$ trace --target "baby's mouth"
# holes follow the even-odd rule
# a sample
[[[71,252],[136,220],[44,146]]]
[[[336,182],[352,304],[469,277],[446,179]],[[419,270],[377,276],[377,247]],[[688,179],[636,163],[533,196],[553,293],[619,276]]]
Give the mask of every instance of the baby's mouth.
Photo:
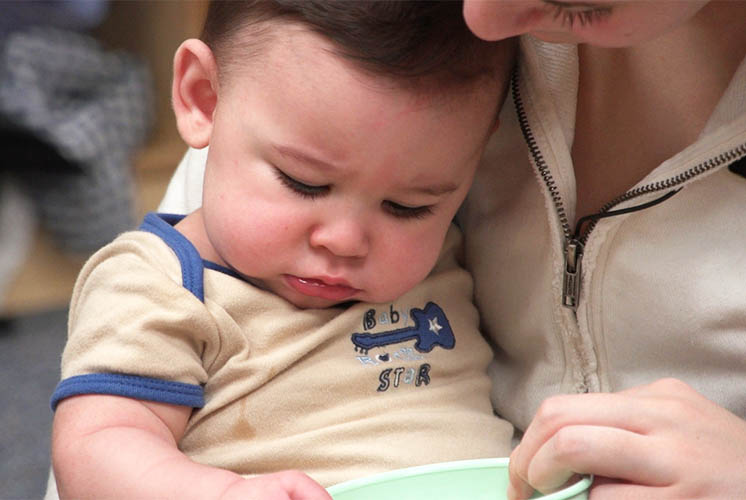
[[[348,299],[360,291],[341,280],[301,277],[290,275],[286,275],[286,280],[290,286],[298,292],[305,295],[336,301],[340,301]]]

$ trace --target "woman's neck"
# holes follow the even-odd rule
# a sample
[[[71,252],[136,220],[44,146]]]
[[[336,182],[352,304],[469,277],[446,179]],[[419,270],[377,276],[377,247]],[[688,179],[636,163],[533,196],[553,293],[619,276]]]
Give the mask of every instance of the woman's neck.
[[[696,140],[746,53],[746,1],[717,1],[707,5],[685,24],[654,40],[638,46],[618,49],[606,49],[583,45],[579,47],[580,71],[575,138],[572,154],[575,166],[578,194],[577,217],[596,211],[610,199],[629,189],[663,161],[677,153]]]

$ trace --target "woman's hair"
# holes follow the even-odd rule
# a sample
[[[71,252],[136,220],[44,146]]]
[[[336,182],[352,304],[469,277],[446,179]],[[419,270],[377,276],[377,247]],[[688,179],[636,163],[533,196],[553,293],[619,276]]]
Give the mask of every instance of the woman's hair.
[[[483,77],[497,77],[500,82],[506,82],[514,60],[515,40],[492,42],[482,41],[470,32],[463,19],[461,1],[447,0],[426,1],[420,0],[211,0],[201,39],[214,51],[219,68],[239,62],[260,52],[264,44],[273,41],[273,28],[277,22],[294,23],[332,40],[337,54],[356,62],[361,69],[402,82],[411,81],[413,85],[425,83],[447,86],[471,82]]]

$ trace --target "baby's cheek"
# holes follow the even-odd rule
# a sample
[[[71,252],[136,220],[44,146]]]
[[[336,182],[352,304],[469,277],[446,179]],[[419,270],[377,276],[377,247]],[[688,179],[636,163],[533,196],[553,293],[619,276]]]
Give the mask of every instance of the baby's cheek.
[[[380,301],[389,301],[397,298],[410,290],[426,278],[437,261],[443,242],[445,231],[440,224],[415,221],[410,226],[401,223],[386,225],[380,224],[373,251],[370,256],[368,278],[376,281],[377,297]]]
[[[222,239],[221,252],[231,266],[247,274],[252,275],[257,263],[267,265],[269,256],[277,256],[277,238],[273,237],[272,233],[257,220],[249,221],[233,217],[233,224],[225,224],[222,233]]]
[[[422,247],[417,251],[407,252],[407,256],[399,261],[400,267],[397,272],[400,281],[400,285],[404,292],[408,291],[426,278],[436,263],[440,250],[440,245],[432,245],[434,246]]]

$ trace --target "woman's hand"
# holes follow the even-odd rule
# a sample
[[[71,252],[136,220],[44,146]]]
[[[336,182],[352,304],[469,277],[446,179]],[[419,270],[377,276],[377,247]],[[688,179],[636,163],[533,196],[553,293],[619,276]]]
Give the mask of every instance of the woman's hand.
[[[527,499],[535,488],[543,493],[555,490],[564,485],[576,473],[596,475],[590,496],[590,500],[623,499],[723,499],[746,498],[746,422],[700,395],[685,383],[672,379],[665,379],[650,384],[615,393],[566,395],[549,398],[542,404],[519,445],[512,453],[510,461],[510,500]]]

